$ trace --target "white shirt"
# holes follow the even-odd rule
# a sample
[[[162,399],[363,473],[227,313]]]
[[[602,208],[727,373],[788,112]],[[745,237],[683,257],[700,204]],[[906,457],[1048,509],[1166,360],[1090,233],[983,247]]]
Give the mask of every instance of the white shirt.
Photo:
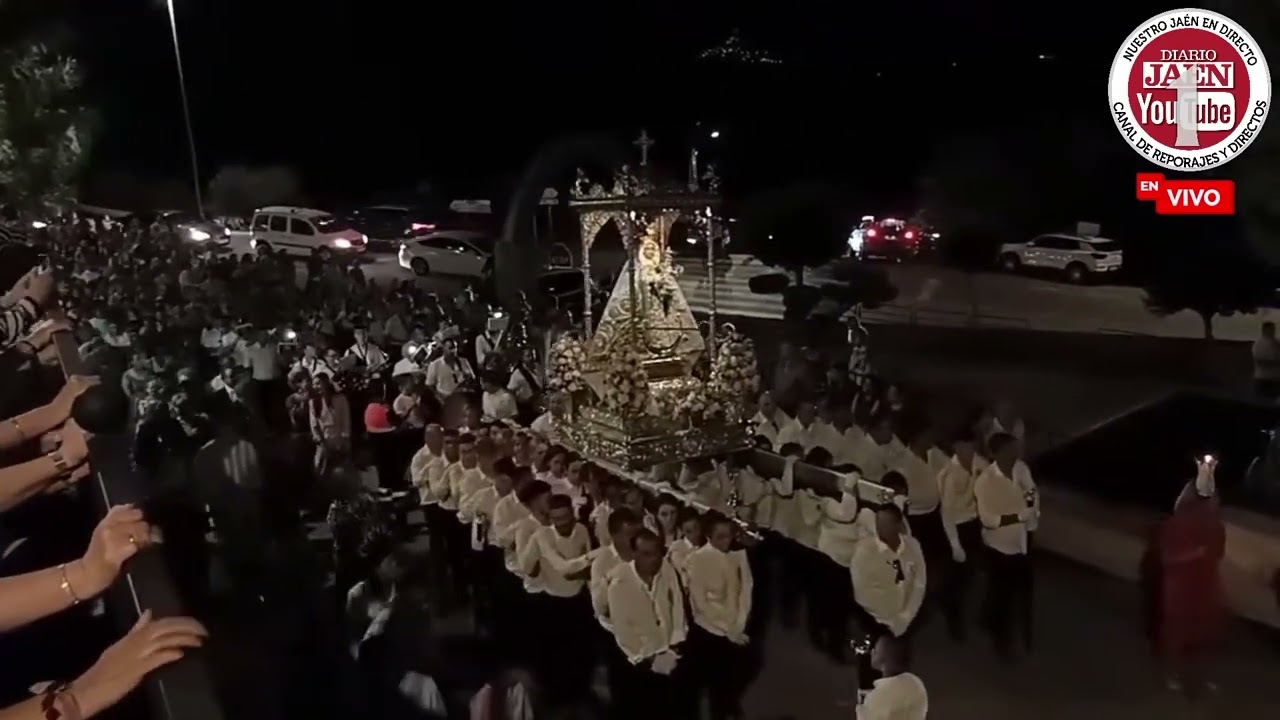
[[[991,549],[1006,555],[1020,555],[1028,553],[1028,533],[1033,532],[1038,524],[1039,508],[1038,492],[1032,496],[1031,504],[1027,502],[1028,492],[1036,489],[1028,471],[1020,472],[1016,463],[1012,471],[1014,478],[1008,478],[996,463],[992,463],[975,479],[974,490],[978,514],[983,526],[982,536],[985,544]],[[1018,522],[1001,527],[1001,518],[1008,515],[1017,515]]]
[[[393,365],[392,378],[407,375],[418,375],[424,372],[423,368],[417,363],[411,360],[402,358]]]
[[[918,541],[904,533],[896,551],[877,537],[859,543],[851,562],[851,574],[856,601],[874,620],[887,628],[896,635],[902,635],[913,621],[921,606],[926,590],[926,572],[925,561]],[[901,567],[901,579],[897,569]]]
[[[507,388],[519,402],[527,402],[532,399],[534,392],[533,388],[520,369],[516,368],[512,372],[510,376]]]
[[[451,463],[446,459],[436,473],[428,476],[428,483],[432,494],[442,509],[457,512],[460,498],[454,492],[453,475],[461,469],[460,463],[456,462]]]
[[[849,566],[860,538],[857,522],[858,504],[854,487],[843,488],[839,499],[828,497],[821,497],[822,518],[820,522],[817,549],[838,564],[845,567]]]
[[[977,476],[987,467],[987,461],[981,457],[974,455],[971,471],[964,468],[957,457],[951,458],[939,474],[940,508],[943,526],[953,551],[962,551],[956,526],[977,519],[978,511],[974,488]]]
[[[335,370],[323,358],[310,358],[304,357],[295,362],[289,373],[294,374],[300,370],[305,371],[309,376],[314,377],[318,375],[325,375],[331,377],[335,374]]]
[[[793,420],[787,424],[778,432],[775,449],[779,449],[788,443],[795,443],[803,447],[806,453],[817,447],[821,447],[831,452],[833,456],[839,439],[839,434],[829,425],[821,420],[815,419],[806,427],[801,424],[799,420]]]
[[[270,381],[278,379],[281,373],[281,361],[275,345],[256,343],[244,344],[240,349],[240,354],[243,365],[249,368],[253,379],[259,381]]]
[[[617,568],[624,564],[621,557],[613,543],[602,543],[601,549],[592,562],[590,571],[589,588],[593,609],[597,618],[603,627],[611,630],[608,614],[608,602],[607,593],[610,576]]]
[[[896,436],[884,445],[879,444],[869,435],[863,435],[853,446],[849,451],[849,456],[854,464],[860,469],[862,477],[872,482],[879,482],[883,475],[896,465],[901,453],[906,452],[906,448]]]
[[[494,506],[488,534],[489,543],[504,549],[504,564],[510,572],[516,572],[516,533],[522,520],[530,515],[527,509],[519,500],[513,492],[498,499]]]
[[[777,408],[771,418],[758,411],[751,421],[754,425],[754,434],[766,437],[772,445],[775,452],[780,446],[777,441],[781,430],[793,421],[786,413]]]
[[[922,458],[909,448],[900,454],[897,461],[890,467],[904,476],[908,486],[909,514],[914,515],[927,514],[938,509],[940,498],[938,477],[948,461],[945,455],[935,447],[931,447],[926,453],[926,458]]]
[[[586,585],[585,581],[566,577],[589,569],[595,557],[591,552],[589,536],[585,527],[576,522],[569,536],[563,536],[552,526],[540,528],[535,538],[538,548],[538,560],[544,592],[555,597],[570,598],[577,596]]]
[[[536,434],[549,439],[554,437],[554,421],[551,412],[544,412],[532,422],[529,429]]]
[[[912,673],[907,672],[897,675],[878,679],[873,682],[873,688],[867,694],[862,704],[858,706],[856,713],[857,720],[926,720],[928,709],[928,699],[925,687],[920,678]]]
[[[202,330],[200,342],[202,347],[208,350],[220,350],[222,347],[222,340],[223,332],[216,328],[206,328]]]
[[[484,417],[494,420],[503,420],[515,417],[519,413],[515,397],[507,390],[501,388],[495,391],[485,391],[482,395],[482,413]]]
[[[362,346],[358,343],[351,346],[346,353],[347,356],[353,356],[362,360],[367,368],[376,368],[385,364],[389,360],[384,352],[374,344],[371,341]]]
[[[492,353],[495,347],[494,341],[485,333],[481,333],[476,337],[474,346],[476,359],[478,364],[483,367],[486,359],[490,353]]]
[[[410,476],[412,484],[418,489],[421,503],[425,505],[436,505],[439,501],[432,493],[432,484],[443,472],[447,464],[443,456],[432,453],[429,447],[424,446],[412,457],[410,465]]]
[[[752,606],[753,577],[744,551],[740,550],[725,553],[708,543],[693,551],[686,560],[686,571],[690,604],[694,622],[709,633],[727,638],[738,644],[746,644],[745,630]]]
[[[521,580],[525,591],[534,594],[545,592],[544,571],[541,565],[541,548],[537,538],[538,533],[546,527],[533,514],[528,514],[516,523],[514,531],[515,546],[514,564],[508,568]]]
[[[474,510],[473,497],[485,488],[491,486],[491,482],[479,467],[465,468],[459,463],[449,467],[452,472],[448,472],[448,480],[450,487],[450,498],[456,498],[459,521],[465,524],[471,523],[474,518]]]
[[[456,369],[448,363],[444,357],[440,357],[429,363],[426,370],[425,383],[441,397],[446,397],[450,395],[461,385],[475,376],[470,364],[465,358],[455,357]]]
[[[608,612],[615,641],[633,665],[668,651],[685,640],[688,628],[684,610],[684,601],[676,571],[669,562],[664,562],[649,585],[638,575],[633,561],[619,566],[610,575],[607,597]]]

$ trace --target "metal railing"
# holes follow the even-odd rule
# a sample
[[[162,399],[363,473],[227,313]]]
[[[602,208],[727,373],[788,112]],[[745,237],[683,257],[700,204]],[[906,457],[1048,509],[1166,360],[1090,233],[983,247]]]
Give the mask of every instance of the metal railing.
[[[144,683],[153,714],[157,720],[222,720],[224,716],[213,686],[203,650],[189,650],[183,659],[151,674]],[[159,552],[144,552],[130,560],[126,570],[107,592],[107,605],[116,616],[121,633],[127,632],[136,622],[142,611],[150,609],[155,618],[186,615],[179,593]],[[142,478],[132,466],[133,433],[126,427],[119,432],[111,434],[96,434],[88,439],[89,459],[101,512],[120,504],[142,504],[148,497]],[[71,333],[59,333],[53,338],[65,376],[90,374]]]

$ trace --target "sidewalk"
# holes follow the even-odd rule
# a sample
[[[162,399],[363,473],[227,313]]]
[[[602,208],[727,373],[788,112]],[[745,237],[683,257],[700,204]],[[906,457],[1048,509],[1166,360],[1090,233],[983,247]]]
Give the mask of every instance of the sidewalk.
[[[1280,710],[1280,683],[1275,682],[1280,661],[1280,640],[1253,626],[1233,622],[1213,674],[1221,689],[1195,706],[1165,689],[1155,661],[1149,656],[1141,631],[1137,586],[1042,555],[1036,562],[1036,647],[1032,655],[1011,666],[998,662],[983,637],[975,632],[966,646],[954,646],[937,620],[925,625],[915,643],[915,671],[925,682],[930,694],[930,717],[951,720],[1181,720],[1275,717]],[[750,691],[745,704],[749,720],[851,720],[857,681],[851,668],[839,668],[809,648],[801,632],[773,628],[765,671]]]

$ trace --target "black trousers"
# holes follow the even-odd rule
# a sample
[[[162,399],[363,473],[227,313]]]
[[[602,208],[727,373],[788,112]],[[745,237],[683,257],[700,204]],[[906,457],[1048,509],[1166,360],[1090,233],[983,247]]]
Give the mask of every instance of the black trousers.
[[[950,555],[949,546],[942,523],[940,511],[936,509],[931,512],[920,514],[909,514],[907,518],[912,534],[920,544],[927,563],[933,564],[937,561]]]
[[[774,565],[773,569],[778,593],[778,603],[777,610],[782,624],[786,627],[795,627],[799,620],[804,598],[812,551],[800,544],[789,539],[778,536],[773,538]]]
[[[848,623],[854,600],[850,571],[825,554],[814,551],[810,556],[806,590],[808,611],[806,617],[810,639],[817,649],[838,662],[844,662],[848,645]]]
[[[1024,648],[1029,651],[1033,642],[1032,625],[1033,615],[1032,600],[1033,578],[1031,558],[1028,554],[1010,555],[990,549],[987,554],[988,585],[983,610],[983,619],[998,652],[1006,656],[1013,653],[1016,632],[1021,631]]]
[[[985,559],[985,548],[982,542],[980,521],[974,519],[957,525],[956,531],[960,545],[965,554],[965,561],[957,564],[950,552],[944,562],[944,576],[942,580],[943,586],[940,593],[940,602],[948,631],[954,639],[963,640],[967,634],[967,618],[970,596],[978,565]]]
[[[698,716],[698,706],[697,697],[691,684],[690,673],[695,671],[693,659],[682,654],[675,671],[668,675],[662,675],[652,671],[652,660],[646,660],[638,664],[633,664],[624,657],[612,664],[621,677],[616,685],[618,694],[612,699],[610,717],[619,720],[695,720]]]
[[[429,559],[438,601],[450,582],[450,561],[452,546],[456,542],[455,527],[458,523],[453,513],[436,504],[423,506],[426,517],[429,547]]]
[[[536,630],[534,652],[538,659],[536,667],[547,701],[554,707],[563,707],[575,704],[587,695],[594,666],[594,644],[586,640],[592,636],[590,624],[592,617],[589,599],[585,590],[570,598],[541,593],[531,596],[533,613],[528,619]]]
[[[750,647],[732,642],[724,637],[714,634],[696,625],[691,625],[689,647],[692,657],[681,659],[697,668],[696,686],[699,696],[703,693],[707,694],[711,720],[727,720],[742,716],[741,699],[752,678]]]

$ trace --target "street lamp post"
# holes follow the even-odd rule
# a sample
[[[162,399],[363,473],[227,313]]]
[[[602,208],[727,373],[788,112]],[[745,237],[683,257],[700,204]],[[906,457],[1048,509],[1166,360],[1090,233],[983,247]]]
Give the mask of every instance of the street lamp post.
[[[167,0],[167,8],[170,22],[180,89],[180,93],[189,149],[194,193],[198,213],[202,220],[205,216],[202,196],[197,153],[192,120],[186,86],[184,68],[181,55],[174,0]]]

